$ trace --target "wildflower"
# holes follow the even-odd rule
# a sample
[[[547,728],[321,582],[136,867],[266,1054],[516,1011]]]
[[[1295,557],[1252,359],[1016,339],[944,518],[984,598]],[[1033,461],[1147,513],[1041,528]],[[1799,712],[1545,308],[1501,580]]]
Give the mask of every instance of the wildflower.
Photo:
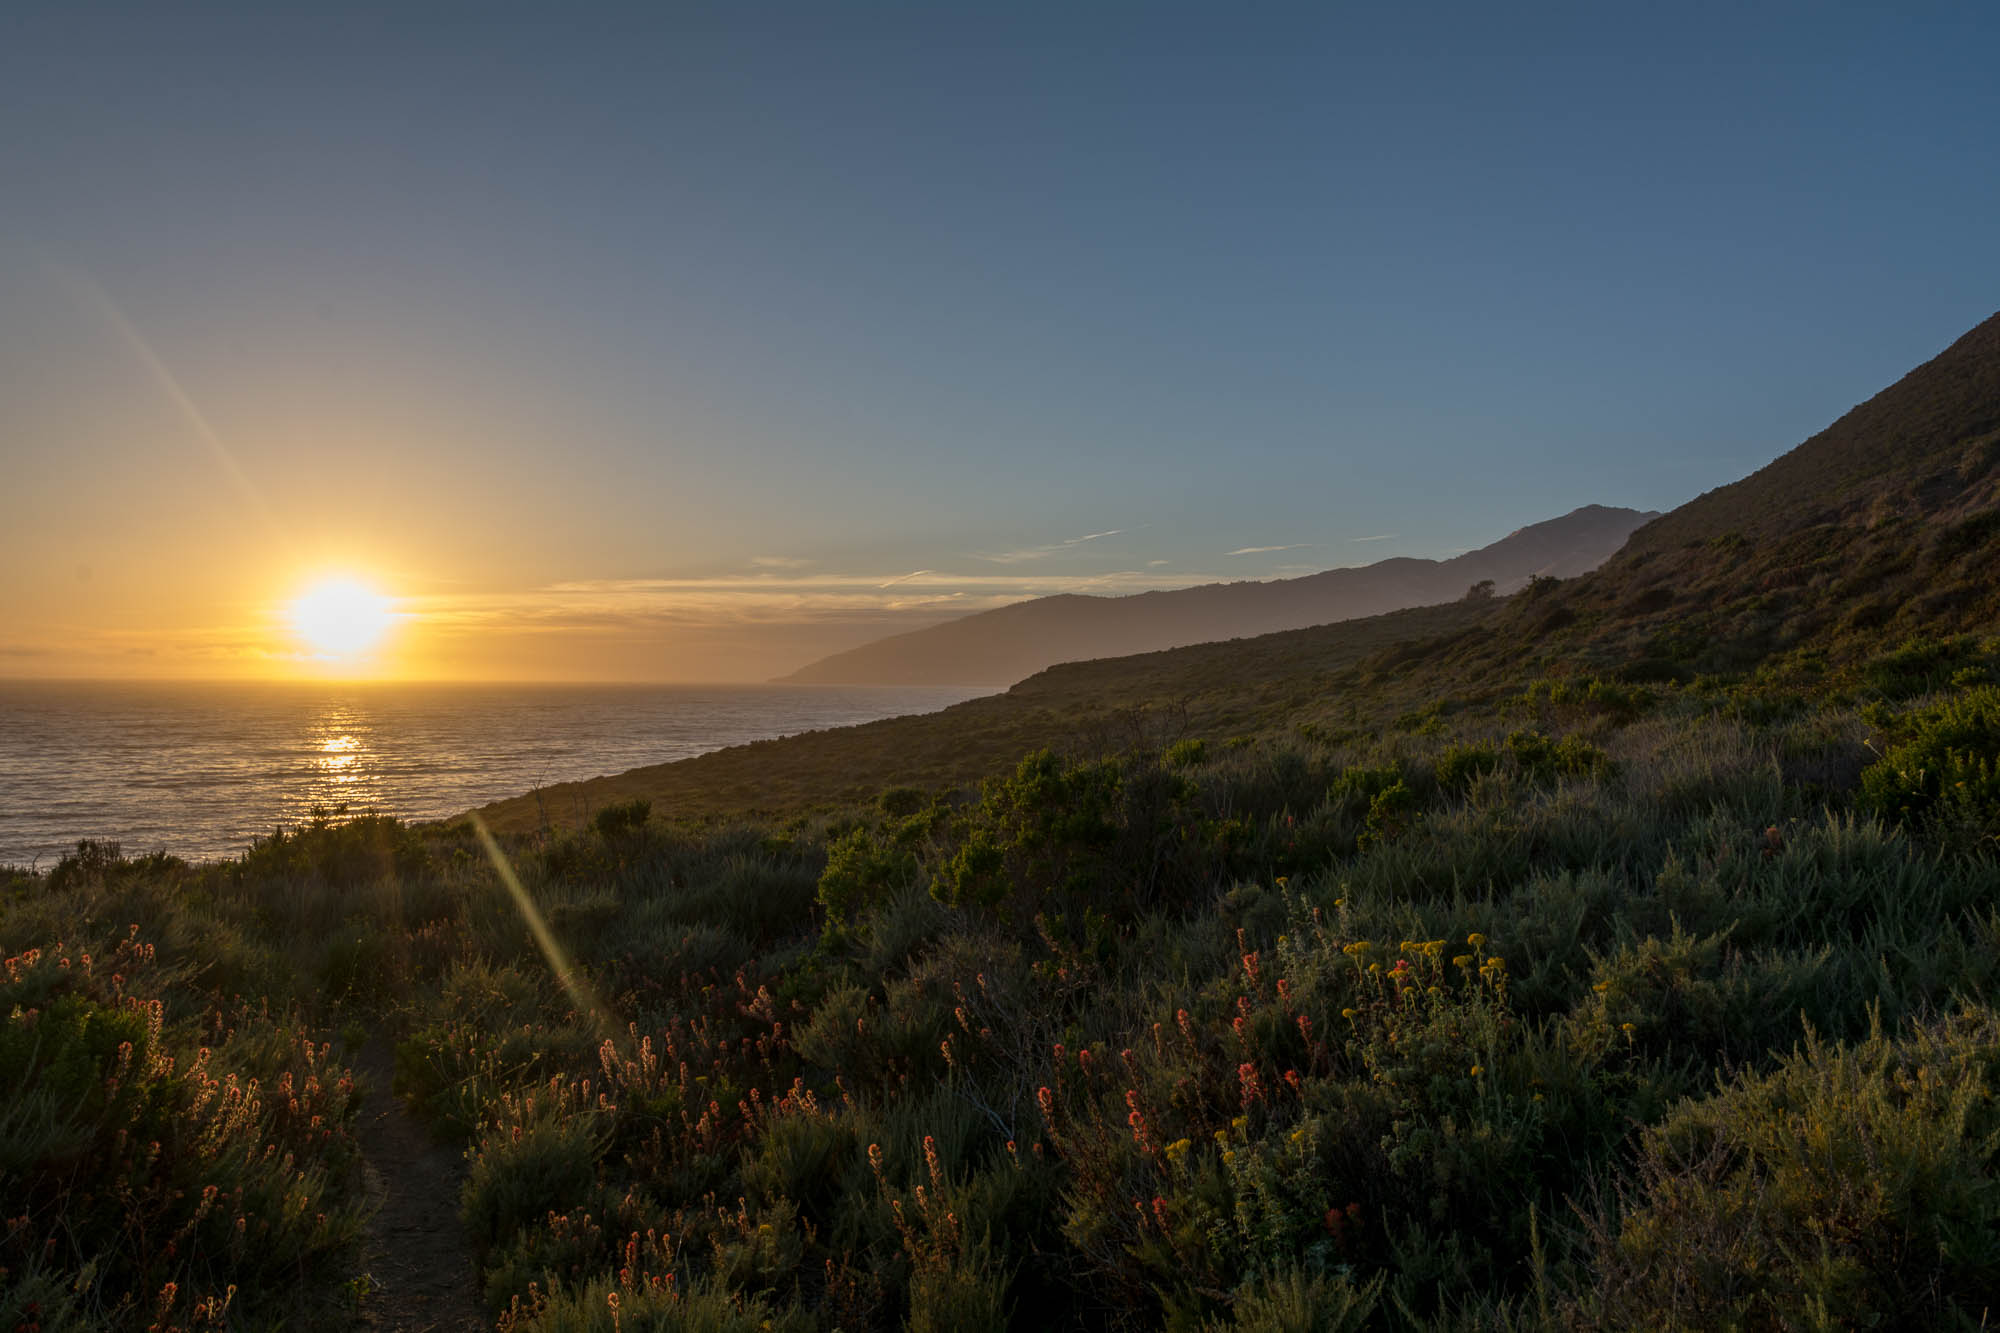
[[[1141,1152],[1150,1155],[1153,1150],[1146,1121],[1142,1112],[1135,1107],[1129,1113],[1127,1118],[1134,1142]]]
[[[1485,1071],[1482,1065],[1478,1064],[1473,1064],[1470,1068],[1470,1075],[1476,1078],[1482,1076]]]

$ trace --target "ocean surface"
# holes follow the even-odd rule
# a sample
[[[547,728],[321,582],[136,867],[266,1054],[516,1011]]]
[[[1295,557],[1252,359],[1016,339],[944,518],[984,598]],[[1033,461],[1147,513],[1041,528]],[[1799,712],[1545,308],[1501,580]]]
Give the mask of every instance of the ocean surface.
[[[81,838],[117,840],[129,855],[161,850],[190,859],[230,858],[277,827],[296,828],[315,806],[422,819],[443,817],[541,785],[608,774],[764,738],[937,710],[988,690],[928,687],[766,686],[496,686],[472,685],[0,682],[0,864],[49,864]]]

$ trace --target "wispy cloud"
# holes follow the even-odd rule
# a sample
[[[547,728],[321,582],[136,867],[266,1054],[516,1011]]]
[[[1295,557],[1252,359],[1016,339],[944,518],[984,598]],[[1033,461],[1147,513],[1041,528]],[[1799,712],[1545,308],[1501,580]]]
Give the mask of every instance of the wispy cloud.
[[[1255,546],[1240,548],[1224,553],[1231,557],[1271,553],[1307,548],[1312,544],[1306,543],[1294,543],[1290,544]]]
[[[750,564],[758,568],[787,570],[808,568],[814,565],[815,561],[803,558],[775,556],[758,556],[751,559]]]
[[[1354,537],[1347,540],[1353,542],[1372,542],[1395,539],[1399,534],[1392,533]]]
[[[1047,544],[994,553],[975,553],[977,558],[993,563],[1005,565],[1040,560],[1104,538],[1121,535],[1127,530],[1113,529],[1088,534]]]
[[[404,607],[412,623],[446,633],[506,629],[528,631],[653,626],[843,623],[907,620],[922,615],[961,615],[1039,596],[1067,593],[1120,595],[1222,581],[1220,573],[1174,572],[1156,568],[1116,570],[1095,574],[968,573],[926,568],[907,572],[753,572],[705,577],[566,581],[529,589],[481,594],[448,593],[405,599]]]

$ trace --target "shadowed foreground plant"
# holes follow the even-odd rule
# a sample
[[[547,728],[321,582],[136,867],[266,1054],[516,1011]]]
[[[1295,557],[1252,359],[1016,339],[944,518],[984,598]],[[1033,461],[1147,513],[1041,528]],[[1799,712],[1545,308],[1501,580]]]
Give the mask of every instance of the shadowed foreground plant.
[[[1814,1037],[1769,1075],[1741,1079],[1705,1099],[1685,1103],[1642,1140],[1636,1181],[1623,1197],[1622,1218],[1601,1210],[1588,1220],[1597,1255],[1599,1282],[1577,1302],[1580,1321],[1601,1328],[1973,1327],[2000,1305],[2000,1116],[1993,1096],[2000,1069],[2000,1017],[1983,1008],[1893,1040],[1878,1032],[1851,1048],[1829,1045]]]

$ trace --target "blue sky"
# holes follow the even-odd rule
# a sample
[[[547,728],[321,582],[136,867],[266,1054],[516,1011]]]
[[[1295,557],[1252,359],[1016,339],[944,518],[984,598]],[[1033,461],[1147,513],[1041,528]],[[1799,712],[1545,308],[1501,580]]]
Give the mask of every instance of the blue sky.
[[[359,567],[460,629],[455,674],[569,674],[560,632],[590,625],[600,674],[714,679],[769,674],[861,637],[1031,592],[1270,576],[1400,555],[1445,555],[1588,502],[1664,509],[1761,466],[2000,307],[1999,9],[1965,6],[721,5],[194,8],[27,5],[0,14],[0,423],[20,519],[0,638],[21,670],[229,672],[289,583],[320,567]]]

